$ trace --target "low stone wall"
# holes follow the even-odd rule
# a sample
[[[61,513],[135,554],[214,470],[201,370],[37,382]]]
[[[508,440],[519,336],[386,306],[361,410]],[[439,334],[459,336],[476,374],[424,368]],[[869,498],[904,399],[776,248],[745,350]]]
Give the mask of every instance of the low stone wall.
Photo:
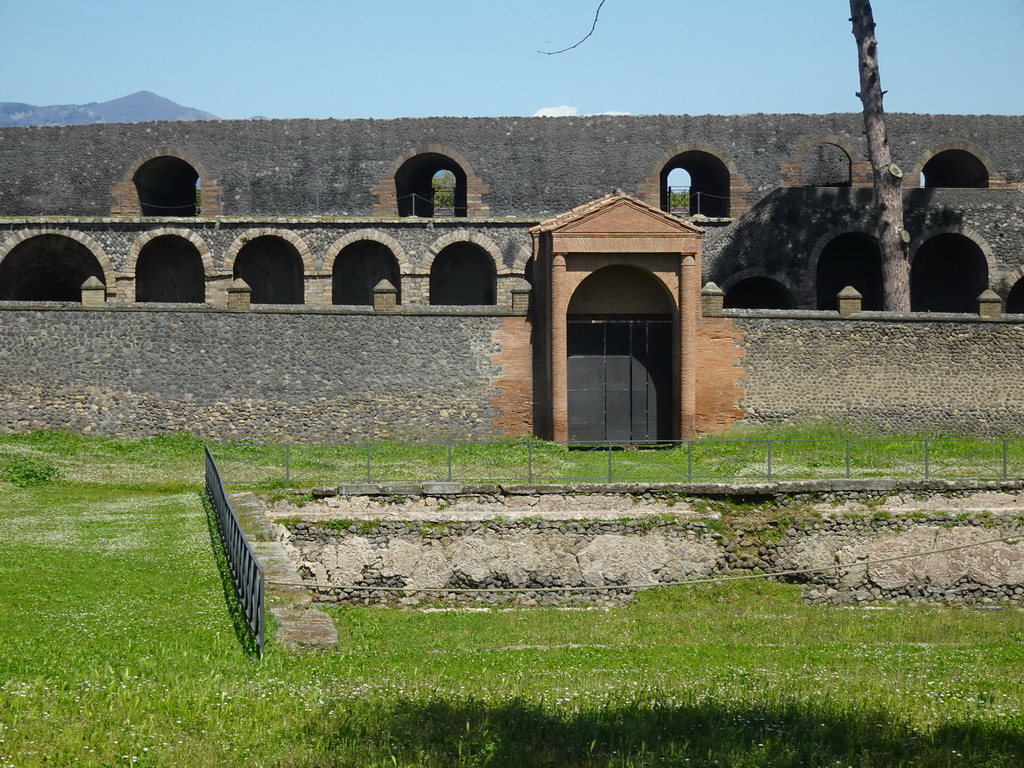
[[[778,424],[820,421],[843,423],[889,432],[1004,436],[1024,432],[1024,325],[1013,319],[989,321],[966,315],[888,315],[865,313],[852,319],[821,313],[732,311],[730,315],[741,335],[743,373],[741,404],[747,423]]]
[[[516,373],[508,361],[529,337],[530,327],[522,318],[475,312],[364,314],[265,307],[248,312],[137,306],[91,311],[78,307],[25,308],[6,305],[0,307],[0,432],[63,429],[136,438],[169,431],[189,431],[203,438],[346,443],[361,440],[477,439],[530,433],[517,411],[519,398],[507,404],[506,391],[530,390],[529,371]]]
[[[962,513],[914,513],[888,517],[871,514],[828,514],[793,520],[784,511],[743,519],[691,513],[668,517],[671,509],[653,500],[633,519],[569,520],[546,519],[434,521],[428,520],[316,519],[282,519],[276,528],[306,584],[322,602],[397,603],[413,604],[436,599],[460,603],[547,605],[632,601],[637,589],[709,578],[766,574],[771,578],[804,585],[807,601],[853,604],[874,600],[918,600],[969,603],[1024,602],[1024,517],[1017,511]]]

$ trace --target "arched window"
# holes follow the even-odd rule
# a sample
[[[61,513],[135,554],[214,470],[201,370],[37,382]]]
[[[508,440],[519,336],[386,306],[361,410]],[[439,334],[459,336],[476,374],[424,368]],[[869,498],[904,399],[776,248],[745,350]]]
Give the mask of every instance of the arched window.
[[[845,233],[835,238],[826,245],[819,256],[816,276],[818,309],[837,309],[836,296],[845,286],[852,286],[863,296],[862,309],[871,311],[884,309],[880,250],[876,238],[863,233]]]
[[[401,302],[400,274],[397,261],[388,247],[376,241],[367,240],[353,243],[345,247],[337,256],[334,262],[332,273],[332,303],[342,305],[373,305],[373,289],[382,280],[387,280],[398,290],[397,301]]]
[[[672,209],[673,203],[670,178],[680,178],[679,174],[672,176],[678,170],[684,171],[689,177],[688,202],[688,211],[677,210],[673,212],[695,215],[699,214],[711,218],[728,218],[730,211],[730,173],[724,162],[713,154],[699,150],[691,150],[677,155],[666,164],[661,173],[661,209],[668,211]]]
[[[937,153],[922,168],[923,186],[927,188],[988,188],[989,184],[988,170],[982,161],[968,151],[956,149],[951,149]]]
[[[54,234],[46,234],[32,237],[14,247],[0,264],[0,299],[20,301],[58,301],[81,302],[81,286],[89,277],[94,276],[105,283],[103,269],[93,253],[84,245],[71,238]]]
[[[462,217],[467,216],[467,177],[465,171],[453,159],[438,153],[424,153],[412,157],[403,164],[395,175],[395,181],[399,216],[432,217],[436,215],[448,215]]]
[[[1006,313],[1015,314],[1024,314],[1024,279],[1017,281],[1012,288],[1007,296],[1005,309]]]
[[[133,178],[143,216],[196,216],[198,208],[199,175],[193,166],[179,158],[171,156],[160,156],[145,162],[135,173]]]
[[[202,259],[196,247],[185,239],[174,235],[165,235],[149,241],[142,249],[137,260],[135,272],[136,284],[136,302],[202,303],[205,299],[205,281]]]
[[[821,187],[846,187],[851,185],[851,176],[852,160],[845,150],[835,144],[827,143],[821,143],[806,151],[803,160],[803,182],[806,186]]]
[[[455,243],[443,249],[433,261],[430,273],[430,305],[492,305],[496,303],[496,269],[492,257],[480,247],[470,243]]]
[[[666,194],[666,212],[677,215],[690,215],[690,202],[691,176],[684,168],[674,168],[669,173],[666,180],[667,187]]]
[[[988,266],[982,249],[968,237],[955,233],[946,233],[934,236],[922,244],[914,257],[911,267],[911,309],[917,312],[944,312],[975,313],[978,309],[977,297],[988,288]]]
[[[781,283],[771,278],[760,276],[752,276],[739,281],[726,292],[723,304],[724,308],[741,309],[791,309],[795,307],[795,303],[788,289]]]
[[[264,235],[249,241],[240,249],[234,263],[233,276],[244,280],[250,287],[252,304],[302,304],[304,300],[303,291],[303,262],[296,248],[284,239],[271,235]]]

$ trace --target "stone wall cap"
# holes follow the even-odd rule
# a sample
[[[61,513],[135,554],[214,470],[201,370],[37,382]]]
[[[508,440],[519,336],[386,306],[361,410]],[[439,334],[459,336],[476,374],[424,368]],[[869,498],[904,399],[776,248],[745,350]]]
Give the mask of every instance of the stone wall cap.
[[[725,292],[714,282],[708,282],[701,290],[701,294],[705,296],[724,296]]]

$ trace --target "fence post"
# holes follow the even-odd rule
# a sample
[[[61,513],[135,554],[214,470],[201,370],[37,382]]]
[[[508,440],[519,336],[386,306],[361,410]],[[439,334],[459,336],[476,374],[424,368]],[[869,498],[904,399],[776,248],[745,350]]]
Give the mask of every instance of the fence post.
[[[366,444],[366,452],[367,484],[372,484],[372,472],[371,449],[371,444]]]
[[[290,444],[285,444],[285,490],[290,489]]]
[[[1003,476],[1004,481],[1008,480],[1008,454],[1007,439],[1003,437],[1002,442],[1002,454]]]
[[[452,443],[449,441],[447,444],[447,481],[451,483],[453,479],[452,468],[452,456],[453,452],[452,447]]]
[[[845,448],[846,458],[845,456],[846,466],[846,479],[851,479],[851,441],[848,437],[845,442],[846,443]]]
[[[688,482],[693,482],[693,442],[691,439],[687,444],[687,472]]]
[[[766,453],[767,463],[767,478],[770,482],[772,478],[772,439],[766,440],[767,449]]]
[[[930,479],[930,471],[929,460],[930,458],[929,441],[926,437],[924,440],[925,459],[924,468],[925,480]]]
[[[528,479],[527,477],[528,484],[533,484],[532,457],[532,441],[527,442],[528,454]]]
[[[612,445],[610,442],[607,444],[608,456],[607,466],[608,472],[608,482],[611,483],[612,481]]]

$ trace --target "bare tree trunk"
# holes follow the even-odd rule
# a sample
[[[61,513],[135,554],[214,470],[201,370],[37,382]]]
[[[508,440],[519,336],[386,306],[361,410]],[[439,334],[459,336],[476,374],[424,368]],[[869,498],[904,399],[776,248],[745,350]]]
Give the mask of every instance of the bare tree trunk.
[[[860,82],[859,96],[862,101],[869,156],[872,165],[882,264],[885,311],[910,312],[910,274],[907,246],[909,239],[904,230],[903,221],[902,172],[892,161],[887,138],[882,100],[875,29],[870,0],[850,0],[853,31],[858,47]]]

